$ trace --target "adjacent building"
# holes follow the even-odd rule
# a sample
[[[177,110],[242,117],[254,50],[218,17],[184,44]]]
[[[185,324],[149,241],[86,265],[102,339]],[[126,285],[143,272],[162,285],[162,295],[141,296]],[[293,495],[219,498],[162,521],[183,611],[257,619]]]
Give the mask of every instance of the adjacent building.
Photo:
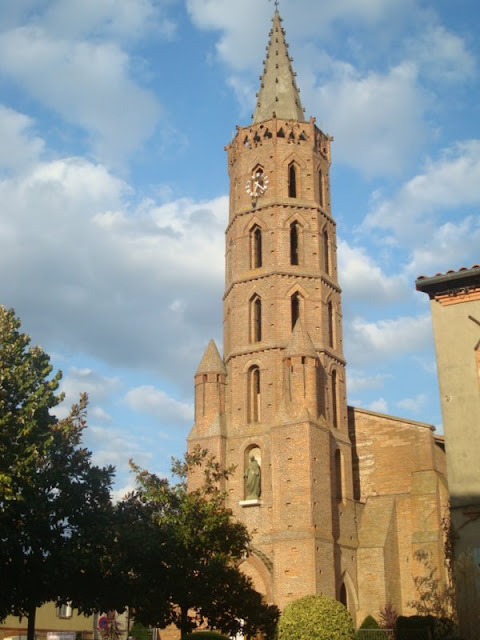
[[[476,639],[480,622],[480,378],[480,264],[469,269],[465,268],[430,277],[421,277],[416,282],[417,290],[427,293],[430,299],[435,342],[439,385],[446,449],[446,455],[449,483],[451,518],[453,528],[455,567],[458,589],[458,605],[462,635],[466,638]]]

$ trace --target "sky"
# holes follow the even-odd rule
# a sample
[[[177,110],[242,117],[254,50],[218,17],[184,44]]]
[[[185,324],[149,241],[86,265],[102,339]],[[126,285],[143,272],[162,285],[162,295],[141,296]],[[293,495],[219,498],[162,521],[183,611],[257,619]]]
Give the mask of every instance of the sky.
[[[224,232],[228,216],[228,182],[225,146],[232,139],[236,125],[247,126],[251,122],[274,6],[263,0],[0,0],[0,304],[16,309],[24,331],[50,354],[55,368],[63,371],[62,389],[67,396],[57,415],[64,416],[81,391],[89,392],[89,425],[84,437],[96,463],[116,465],[116,496],[133,485],[128,459],[158,474],[168,474],[171,456],[182,456],[193,420],[193,376],[210,337],[221,347],[224,270]],[[476,0],[281,0],[279,6],[307,118],[314,115],[321,130],[333,136],[331,178],[332,213],[336,221],[349,404],[433,424],[442,432],[429,300],[415,289],[415,278],[480,263],[480,43],[480,6]]]

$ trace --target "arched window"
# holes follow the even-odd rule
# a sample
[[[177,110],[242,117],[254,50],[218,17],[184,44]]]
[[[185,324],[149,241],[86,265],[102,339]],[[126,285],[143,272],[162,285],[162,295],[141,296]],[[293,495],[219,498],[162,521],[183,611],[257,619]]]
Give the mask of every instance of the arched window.
[[[262,302],[260,297],[256,295],[250,300],[250,342],[260,342],[262,339]]]
[[[339,594],[339,600],[344,606],[348,608],[347,595],[347,591],[344,583],[342,583]]]
[[[288,196],[293,198],[297,198],[297,183],[296,166],[292,161],[288,168]]]
[[[337,372],[335,369],[332,371],[331,378],[332,400],[332,422],[334,427],[338,428],[338,400],[337,377]]]
[[[259,422],[261,414],[260,410],[261,408],[261,399],[260,376],[260,370],[258,366],[254,365],[248,370],[248,397],[247,410],[248,408],[247,421],[250,423]]]
[[[335,478],[336,498],[338,502],[342,502],[344,500],[343,463],[343,457],[341,452],[338,448],[335,452]]]
[[[290,226],[290,264],[295,265],[299,265],[299,242],[300,230],[298,222],[293,222]]]
[[[325,229],[323,233],[323,243],[324,269],[327,274],[331,273],[330,272],[330,263],[329,246],[329,242],[328,231]]]
[[[319,174],[319,203],[321,207],[324,207],[324,177],[322,172],[320,169]]]
[[[334,319],[334,310],[332,301],[329,301],[327,309],[328,319],[328,338],[329,346],[333,348],[335,345]]]
[[[252,269],[260,268],[262,265],[262,233],[261,228],[256,224],[250,231],[250,244],[251,266]]]
[[[302,308],[302,304],[303,300],[301,295],[299,292],[295,292],[291,297],[291,325],[293,330],[297,321],[301,316]]]

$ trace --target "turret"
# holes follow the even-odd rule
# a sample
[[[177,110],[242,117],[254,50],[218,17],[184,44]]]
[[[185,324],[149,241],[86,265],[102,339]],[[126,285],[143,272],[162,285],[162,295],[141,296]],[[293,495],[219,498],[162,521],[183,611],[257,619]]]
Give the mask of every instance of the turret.
[[[306,417],[316,421],[319,411],[318,404],[318,370],[320,364],[318,356],[312,341],[300,318],[296,323],[284,355],[284,383],[285,411],[291,417],[299,417],[307,413]]]
[[[213,340],[210,340],[195,375],[195,428],[198,435],[207,431],[216,430],[220,428],[220,419],[223,415],[225,410],[225,390],[227,373],[225,365]]]

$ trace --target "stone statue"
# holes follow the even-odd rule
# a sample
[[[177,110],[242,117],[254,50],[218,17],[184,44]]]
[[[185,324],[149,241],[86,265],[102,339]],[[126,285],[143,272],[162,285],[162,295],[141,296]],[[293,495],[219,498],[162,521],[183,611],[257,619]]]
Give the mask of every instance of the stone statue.
[[[245,488],[246,500],[255,500],[260,498],[261,490],[261,469],[255,457],[251,454],[249,463],[244,474],[245,482]]]

